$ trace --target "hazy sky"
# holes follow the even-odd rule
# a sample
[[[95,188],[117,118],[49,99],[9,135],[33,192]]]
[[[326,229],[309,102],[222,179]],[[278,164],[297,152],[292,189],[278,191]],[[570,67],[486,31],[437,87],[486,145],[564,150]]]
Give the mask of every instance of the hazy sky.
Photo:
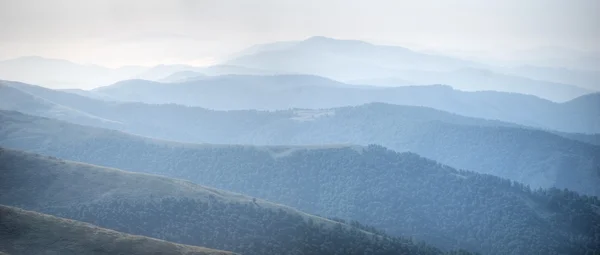
[[[552,46],[599,51],[600,39],[600,0],[447,0],[443,1],[423,0],[371,0],[367,1],[341,0],[160,0],[0,0],[0,59],[31,55],[68,59],[73,61],[114,66],[131,64],[182,63],[207,64],[252,44],[284,40],[299,40],[315,35],[321,35],[344,39],[358,39],[378,43],[444,50],[479,51],[497,51]]]

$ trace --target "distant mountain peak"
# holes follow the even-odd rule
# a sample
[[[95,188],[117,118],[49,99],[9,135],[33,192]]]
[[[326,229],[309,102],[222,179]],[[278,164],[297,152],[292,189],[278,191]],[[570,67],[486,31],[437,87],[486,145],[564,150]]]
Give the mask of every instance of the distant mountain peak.
[[[304,40],[305,41],[336,41],[339,40],[331,37],[322,36],[318,35],[316,36],[312,36]]]

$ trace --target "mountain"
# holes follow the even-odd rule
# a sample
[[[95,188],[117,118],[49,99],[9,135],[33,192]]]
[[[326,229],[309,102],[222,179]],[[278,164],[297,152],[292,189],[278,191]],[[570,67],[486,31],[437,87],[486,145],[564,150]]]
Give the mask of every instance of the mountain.
[[[113,129],[155,138],[186,142],[277,145],[284,144],[300,145],[315,144],[379,144],[398,151],[411,151],[453,167],[490,174],[518,181],[536,187],[551,187],[568,188],[585,194],[600,195],[598,170],[600,163],[600,147],[593,145],[594,137],[585,135],[554,133],[522,127],[510,123],[470,118],[422,107],[400,106],[376,103],[359,106],[318,110],[256,111],[214,111],[198,108],[175,105],[151,105],[135,103],[116,103],[97,101],[75,95],[44,90],[38,93],[86,113],[110,121],[80,122],[75,123]],[[50,117],[51,113],[25,112],[29,114]],[[74,121],[57,116],[61,120]]]
[[[216,109],[239,108],[250,107],[254,104],[262,104],[259,109],[269,109],[278,108],[290,102],[302,102],[303,97],[293,101],[294,94],[306,92],[305,96],[309,96],[310,91],[316,89],[330,90],[333,88],[350,86],[332,80],[316,76],[306,75],[285,75],[263,76],[235,75],[225,75],[223,76],[216,76],[197,78],[187,82],[175,83],[162,83],[143,80],[132,80],[122,81],[112,85],[94,89],[93,92],[107,95],[118,100],[150,103],[155,104],[173,103],[189,105],[201,104],[205,107]]]
[[[478,64],[458,59],[443,56],[423,54],[409,49],[395,46],[386,46],[376,45],[361,41],[351,40],[340,40],[319,36],[315,36],[302,41],[290,42],[283,46],[272,47],[273,44],[267,45],[243,55],[229,60],[227,64],[277,71],[318,75],[338,80],[350,80],[383,77],[392,75],[399,69],[412,69],[437,71],[444,70],[453,70],[457,68],[469,66],[478,66]]]
[[[567,120],[572,122],[575,126],[586,126],[594,128],[592,129],[600,128],[600,118],[595,118],[594,116],[600,116],[600,92],[591,94],[585,95],[565,103],[564,103],[562,108],[557,110],[556,114],[565,116],[567,115],[572,116]],[[595,139],[587,139],[589,142],[594,143],[593,140],[598,143],[600,135],[598,132],[595,132]]]
[[[228,75],[234,74],[243,75],[271,75],[282,74],[279,72],[275,72],[271,70],[267,70],[231,65],[214,65],[212,66],[204,67],[200,69],[201,72],[211,76]]]
[[[29,93],[11,86],[8,86],[0,82],[0,96],[3,100],[0,100],[0,108],[7,110],[17,110],[40,116],[55,118],[76,123],[92,125],[101,125],[107,127],[114,127],[120,124],[113,121],[101,118],[73,108],[55,103],[52,101]],[[66,95],[68,100],[68,93],[57,93],[57,95]]]
[[[592,93],[594,90],[579,87],[567,84],[527,78],[522,76],[510,75],[503,73],[490,71],[485,69],[465,68],[447,72],[421,71],[419,70],[401,71],[396,72],[395,76],[380,78],[354,80],[349,82],[353,84],[366,84],[386,87],[409,86],[426,86],[430,84],[443,84],[451,86],[456,89],[464,91],[496,91],[509,92],[532,95],[558,102],[564,102],[586,94]]]
[[[123,232],[148,236],[187,244],[226,249],[246,254],[442,254],[439,250],[423,244],[415,244],[407,239],[391,237],[381,233],[367,232],[368,227],[355,222],[350,225],[310,215],[285,206],[254,198],[201,186],[186,181],[145,174],[133,173],[5,149],[0,149],[0,169],[3,177],[0,181],[0,202],[63,217],[82,221]]]
[[[192,246],[182,245],[151,238],[126,234],[84,223],[11,207],[0,205],[0,250],[14,255],[45,254],[108,254],[163,254],[168,255],[172,254],[199,255],[225,255],[233,253]]]
[[[43,84],[46,86],[54,88],[92,88],[114,83],[120,80],[132,78],[135,74],[143,71],[144,67],[137,67],[133,66],[114,69],[93,65],[83,65],[63,60],[38,57],[22,57],[15,59],[0,61],[0,78],[8,80],[13,80],[35,84]]]
[[[133,75],[122,80],[134,78],[136,79],[155,80],[159,80],[165,78],[174,73],[186,71],[199,71],[201,68],[188,65],[183,65],[179,64],[177,65],[158,65],[147,69],[135,75]],[[108,84],[103,84],[106,85]]]
[[[347,81],[347,83],[356,85],[371,86],[389,87],[408,86],[412,86],[417,85],[417,83],[412,81],[407,80],[396,77],[378,77],[380,78],[363,79],[359,79],[355,80]]]
[[[55,120],[39,120],[33,125],[17,123],[33,123],[28,116],[12,113],[19,121],[1,120],[5,125],[0,137],[1,145],[9,148],[22,149],[62,158],[129,170],[190,180],[196,183],[234,191],[292,206],[309,213],[360,221],[384,230],[391,235],[408,235],[442,248],[462,248],[487,254],[529,254],[539,252],[546,254],[572,253],[576,254],[597,244],[600,237],[598,214],[600,203],[596,197],[581,196],[573,192],[554,189],[532,191],[528,186],[496,177],[451,168],[410,153],[397,153],[378,146],[354,146],[342,145],[320,146],[262,146],[186,144],[150,139],[113,131],[62,123]],[[201,243],[192,243],[155,236],[166,240],[239,252],[235,249]],[[35,181],[11,181],[9,177],[6,181],[20,188],[25,182],[35,186]],[[130,195],[145,194],[147,190],[137,187],[135,191],[122,190]],[[31,194],[48,194],[60,198],[55,192],[32,191]],[[150,190],[159,191],[165,189],[153,183]],[[66,178],[58,178],[69,182],[69,188],[80,189]],[[115,181],[103,182],[123,186]],[[81,189],[94,190],[82,184]],[[13,166],[17,173],[24,170]],[[1,190],[0,194],[12,194]],[[101,191],[97,194],[112,194]],[[123,211],[138,211],[132,208]],[[51,198],[40,198],[42,202]],[[46,181],[49,177],[39,177]],[[560,178],[572,178],[568,175]]]
[[[554,67],[547,67],[539,66],[526,65],[522,66],[503,68],[499,68],[498,71],[505,73],[529,78],[539,80],[543,80],[567,84],[573,84],[583,88],[595,91],[600,91],[600,86],[598,82],[600,79],[600,70],[592,71],[594,70],[584,70],[564,68]]]
[[[180,71],[171,74],[163,78],[158,80],[158,81],[168,83],[184,82],[204,78],[206,75],[200,72],[194,71]]]
[[[124,81],[113,85],[92,90],[118,100],[151,103],[173,103],[219,110],[242,110],[246,109],[277,110],[296,108],[327,108],[358,105],[375,102],[429,107],[466,116],[488,119],[494,119],[529,126],[565,132],[584,133],[600,133],[600,125],[594,123],[600,120],[600,115],[585,115],[590,110],[571,103],[557,103],[528,95],[488,91],[470,92],[455,90],[447,86],[409,86],[386,88],[367,86],[355,86],[315,76],[293,75],[259,76],[230,75],[213,77],[179,83],[161,83],[139,80]],[[598,100],[596,96],[593,100]]]
[[[60,89],[59,91],[67,92],[70,93],[82,96],[87,97],[98,100],[111,101],[117,101],[117,100],[110,97],[101,93],[95,92],[89,90],[77,89]]]
[[[558,102],[564,102],[586,94],[592,93],[593,90],[586,89],[572,85],[533,79],[513,75],[509,75],[495,72],[484,69],[472,68],[463,68],[458,70],[447,72],[438,72],[414,70],[397,72],[396,77],[410,81],[414,85],[441,84],[449,85],[456,89],[467,91],[498,91],[509,92],[532,95]]]
[[[382,79],[404,80],[406,84],[414,85],[429,84],[447,84],[459,89],[470,90],[488,90],[519,93],[524,93],[559,102],[567,101],[591,91],[574,85],[528,78],[504,73],[496,73],[492,71],[500,68],[444,55],[423,53],[400,47],[376,45],[361,41],[349,40],[339,40],[331,38],[317,36],[300,41],[254,46],[226,62],[228,64],[276,71],[288,73],[297,73],[317,75],[351,83],[358,81],[374,82],[370,85],[382,84]]]

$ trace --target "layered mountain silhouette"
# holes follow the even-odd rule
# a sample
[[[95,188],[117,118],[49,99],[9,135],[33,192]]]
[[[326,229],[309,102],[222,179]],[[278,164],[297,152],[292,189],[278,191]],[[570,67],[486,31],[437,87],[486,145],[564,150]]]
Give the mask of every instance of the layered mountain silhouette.
[[[568,68],[552,67],[525,65],[526,66],[521,66],[505,68],[501,68],[497,70],[498,72],[540,80],[550,81],[558,83],[571,84],[584,88],[596,91],[600,91],[600,86],[597,81],[600,80],[600,71],[571,69]]]
[[[597,135],[570,134],[544,131],[502,122],[470,118],[422,107],[401,106],[376,103],[359,106],[317,110],[257,111],[218,111],[175,105],[152,105],[136,103],[107,102],[27,85],[28,90],[63,108],[78,110],[66,112],[74,114],[56,114],[54,110],[43,111],[47,106],[37,106],[37,101],[20,101],[19,105],[33,105],[34,111],[22,106],[4,109],[24,111],[29,114],[59,119],[79,124],[115,129],[135,134],[162,139],[198,143],[260,144],[264,145],[351,144],[380,144],[398,151],[411,151],[454,167],[494,175],[528,184],[532,187],[553,187],[566,188],[586,194],[597,195],[600,191],[598,187],[600,163],[600,149],[597,145]],[[588,107],[588,99],[573,103]],[[86,119],[76,114],[85,113]],[[6,102],[11,102],[12,98],[7,98]]]
[[[372,255],[569,254],[598,255],[600,248],[600,98],[598,53],[557,47],[487,52],[417,49],[317,36],[299,40],[257,44],[226,57],[219,50],[195,60],[206,48],[188,52],[184,62],[146,66],[107,67],[36,56],[0,60],[0,255],[42,254],[337,255]],[[116,41],[151,40],[154,46],[184,40],[188,46],[203,38],[165,31],[158,33],[143,30]],[[182,48],[158,57],[184,52]],[[197,66],[188,63],[210,63],[215,65]]]
[[[492,254],[595,254],[600,248],[600,94],[593,81],[598,72],[542,66],[495,66],[430,52],[319,36],[300,41],[277,42],[250,47],[213,66],[167,65],[110,68],[31,56],[0,62],[0,93],[0,254],[291,254]]]
[[[410,153],[397,153],[378,146],[354,146],[342,145],[320,146],[254,146],[194,144],[155,140],[114,131],[75,125],[48,119],[34,120],[25,115],[15,113],[8,117],[19,121],[2,120],[5,125],[0,138],[1,146],[26,150],[62,158],[127,170],[184,179],[200,184],[242,193],[295,207],[306,212],[362,222],[384,230],[391,235],[408,235],[442,248],[462,248],[488,254],[527,253],[543,251],[547,253],[578,253],[595,246],[599,226],[596,209],[600,204],[596,197],[581,196],[573,192],[554,189],[534,191],[525,185],[496,177],[451,168]],[[98,190],[98,194],[127,194],[139,198],[158,191],[180,192],[172,188],[164,188],[154,183],[146,188],[137,187],[141,177],[119,182],[94,175],[94,177],[80,177],[88,181],[101,180],[98,185],[120,187],[117,193]],[[24,185],[33,185],[42,189],[53,183],[41,185],[32,180],[16,181],[5,177],[7,183],[0,186],[21,191]],[[228,246],[217,246],[166,238],[165,240],[241,252]],[[33,190],[29,194],[51,196],[60,199],[61,195],[46,190]],[[24,176],[35,176],[19,167],[7,167]],[[62,177],[57,180],[69,181],[69,189],[79,189],[77,184]],[[58,202],[39,197],[40,202],[53,206]],[[81,184],[82,189],[93,191],[89,184]],[[122,211],[133,213],[138,210],[132,207]],[[28,162],[25,160],[5,160],[1,162]],[[1,191],[10,200],[12,192]],[[73,204],[95,199],[83,198]],[[5,204],[14,205],[21,203],[0,201]],[[41,175],[40,180],[48,181],[49,177]],[[55,189],[64,189],[63,185],[55,185]],[[121,229],[92,222],[103,227]],[[73,194],[67,189],[64,194]],[[94,207],[93,212],[103,207]],[[36,123],[31,125],[17,123]]]
[[[289,42],[285,45],[269,44],[257,46],[246,54],[243,54],[226,62],[230,64],[272,70],[319,75],[341,80],[357,79],[392,74],[396,70],[410,69],[438,71],[447,71],[469,66],[475,67],[481,64],[449,57],[419,53],[406,48],[395,46],[383,46],[355,40],[341,40],[320,36],[315,36],[301,41]]]
[[[207,76],[224,75],[256,75],[295,74],[316,75],[350,83],[357,83],[361,85],[380,85],[389,86],[446,84],[458,89],[470,91],[488,90],[528,94],[557,102],[564,102],[588,93],[597,92],[600,88],[594,85],[598,73],[593,71],[561,69],[536,66],[527,66],[512,68],[484,64],[438,54],[425,53],[396,46],[377,45],[361,41],[336,39],[319,36],[300,41],[280,42],[254,46],[234,55],[228,60],[213,66],[200,67],[181,64],[177,65],[159,65],[150,67],[136,66],[127,66],[119,68],[108,68],[100,66],[78,64],[64,60],[35,57],[24,57],[10,60],[0,61],[0,78],[64,89],[83,88],[88,89],[111,84],[121,80],[136,79],[170,82],[181,82],[189,80],[176,77],[196,72]]]
[[[600,116],[596,107],[600,102],[600,93],[589,94],[564,103],[556,103],[536,97],[520,94],[488,91],[474,92],[459,91],[447,86],[408,86],[389,88],[366,86],[355,86],[315,76],[296,75],[255,76],[234,75],[214,77],[198,77],[190,81],[178,83],[163,83],[141,80],[128,80],[91,91],[109,97],[115,100],[141,102],[156,104],[173,103],[219,110],[242,110],[247,109],[278,110],[294,108],[308,108],[315,109],[357,105],[376,102],[430,107],[467,116],[505,121],[530,126],[566,132],[600,133]],[[587,99],[585,104],[578,104],[582,97]]]
[[[590,92],[586,89],[572,85],[527,78],[510,74],[509,72],[497,73],[491,72],[497,69],[502,69],[483,64],[446,56],[422,53],[401,47],[393,46],[376,45],[365,42],[353,40],[341,40],[319,36],[300,41],[261,45],[253,47],[237,55],[226,63],[241,66],[292,73],[312,74],[343,81],[375,81],[385,78],[401,79],[412,85],[431,84],[446,84],[457,88],[469,90],[491,90],[531,94],[555,101],[566,101]]]

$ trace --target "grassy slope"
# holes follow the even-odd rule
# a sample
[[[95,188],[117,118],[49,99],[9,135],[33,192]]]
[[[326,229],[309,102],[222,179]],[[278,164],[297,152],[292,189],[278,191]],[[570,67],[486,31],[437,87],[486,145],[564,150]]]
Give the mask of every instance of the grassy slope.
[[[193,246],[183,245],[152,238],[127,234],[99,227],[85,223],[7,206],[0,205],[0,250],[16,255],[25,254],[106,254],[162,254],[167,255],[171,254],[200,255],[224,255],[233,253]]]

